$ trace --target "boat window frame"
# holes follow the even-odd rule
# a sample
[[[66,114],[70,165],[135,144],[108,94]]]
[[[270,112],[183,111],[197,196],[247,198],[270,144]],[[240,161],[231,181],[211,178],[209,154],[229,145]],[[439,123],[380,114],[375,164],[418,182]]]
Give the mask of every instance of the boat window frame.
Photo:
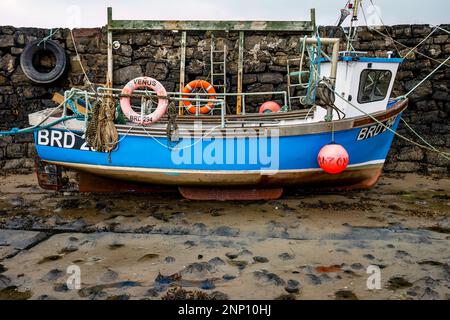
[[[387,69],[378,69],[366,68],[361,71],[359,79],[358,89],[357,100],[359,104],[364,104],[376,102],[385,100],[388,94],[391,82],[392,82],[392,76],[393,74],[391,70]],[[376,72],[380,72],[389,73],[389,78],[388,82],[387,89],[383,97],[383,98],[376,99],[368,101],[361,101],[361,94],[364,86],[362,84],[362,77],[365,71],[366,72],[371,72],[369,71]],[[376,80],[376,85],[378,85],[379,81],[379,76]],[[373,96],[373,91],[371,94],[372,98]],[[367,77],[366,80],[367,82]]]

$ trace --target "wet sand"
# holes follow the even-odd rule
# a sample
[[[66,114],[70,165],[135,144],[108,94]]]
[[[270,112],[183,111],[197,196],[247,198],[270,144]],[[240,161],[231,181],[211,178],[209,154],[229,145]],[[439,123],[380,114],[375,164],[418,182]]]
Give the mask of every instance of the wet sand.
[[[196,202],[183,199],[178,194],[116,195],[79,194],[72,192],[59,193],[39,189],[34,175],[12,175],[2,178],[0,189],[0,298],[33,299],[166,299],[174,298],[247,299],[450,299],[450,179],[409,175],[384,175],[375,189],[355,192],[314,193],[289,189],[282,199],[274,201],[234,202]],[[367,267],[377,265],[381,272],[381,290],[367,289]],[[81,272],[81,289],[70,290],[66,284],[68,278],[67,267],[77,265]]]

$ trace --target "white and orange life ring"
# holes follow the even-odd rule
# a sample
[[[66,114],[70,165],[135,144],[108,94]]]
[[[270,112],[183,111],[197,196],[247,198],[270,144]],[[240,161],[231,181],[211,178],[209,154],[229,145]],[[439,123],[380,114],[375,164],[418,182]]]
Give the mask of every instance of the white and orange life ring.
[[[215,94],[216,92],[213,86],[209,82],[202,80],[193,80],[184,87],[182,91],[184,93],[191,93],[194,89],[199,88],[203,88],[207,93],[211,94]],[[205,105],[200,107],[199,114],[209,114],[214,107],[214,102],[210,101]],[[197,107],[192,105],[190,101],[183,101],[183,102],[187,111],[192,114],[195,114]],[[216,96],[208,96],[208,99],[214,100]],[[191,96],[183,96],[183,98],[194,98]]]
[[[124,95],[130,95],[137,89],[148,88],[156,92],[158,96],[158,105],[155,111],[150,114],[146,115],[139,114],[132,109],[131,104],[131,97],[121,97],[120,102],[121,109],[124,114],[130,121],[144,125],[147,125],[156,122],[166,113],[168,105],[168,98],[161,98],[167,96],[167,92],[162,84],[156,80],[152,78],[148,77],[139,77],[132,80],[126,84],[121,93]]]

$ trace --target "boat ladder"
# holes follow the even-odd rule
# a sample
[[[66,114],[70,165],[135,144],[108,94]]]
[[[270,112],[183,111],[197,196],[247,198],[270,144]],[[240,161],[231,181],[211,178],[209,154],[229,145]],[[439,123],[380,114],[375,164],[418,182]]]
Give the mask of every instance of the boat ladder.
[[[211,37],[211,68],[210,72],[211,82],[210,82],[214,87],[218,93],[222,93],[225,95],[218,95],[217,98],[225,101],[223,106],[226,107],[226,101],[227,83],[226,72],[227,46],[225,42],[222,50],[216,48],[215,39],[213,34]]]
[[[292,103],[298,99],[298,103],[302,104],[302,99],[305,96],[300,95],[299,91],[308,87],[308,83],[302,83],[302,76],[309,76],[309,71],[304,71],[302,66],[303,60],[302,58],[293,58],[291,59],[287,59],[287,72],[288,76],[287,79],[288,84],[287,88],[288,94],[288,102],[289,110],[293,109],[292,108]]]

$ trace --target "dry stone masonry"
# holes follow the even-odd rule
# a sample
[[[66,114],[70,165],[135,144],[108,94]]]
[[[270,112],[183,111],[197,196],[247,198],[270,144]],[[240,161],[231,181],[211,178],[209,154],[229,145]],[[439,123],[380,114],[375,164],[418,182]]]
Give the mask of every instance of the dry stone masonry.
[[[61,29],[52,37],[65,48],[69,62],[68,72],[56,83],[46,86],[33,84],[22,72],[19,61],[23,49],[28,42],[48,36],[50,30],[33,28],[17,28],[6,26],[0,28],[0,130],[28,126],[28,113],[56,105],[50,100],[54,92],[61,93],[72,86],[85,88],[86,84],[68,29]],[[178,90],[179,68],[180,33],[169,32],[117,33],[113,38],[121,43],[120,48],[114,51],[114,85],[120,87],[137,76],[148,75],[160,80],[169,92]],[[286,60],[298,54],[300,34],[294,33],[260,34],[246,34],[244,62],[243,90],[251,92],[286,90]],[[450,97],[448,89],[450,80],[450,68],[444,67],[410,96],[410,106],[403,116],[426,140],[442,150],[450,152]],[[419,47],[420,54],[412,53],[401,66],[394,91],[394,96],[405,93],[439,64],[425,57],[441,60],[450,54],[450,40],[448,34],[438,30]],[[406,142],[396,138],[388,158],[385,171],[450,174],[450,162],[432,152],[422,150]],[[105,82],[107,60],[105,28],[75,29],[73,32],[81,59],[90,80],[99,85]],[[34,149],[31,135],[0,138],[0,169],[4,172],[13,170],[28,171],[33,167]],[[210,69],[210,49],[211,33],[188,33],[186,59],[186,81],[199,77],[208,78]],[[361,28],[354,49],[378,56],[386,56],[386,51],[393,50],[405,55],[409,50],[403,46],[365,28]],[[429,25],[399,25],[380,29],[384,34],[389,33],[396,41],[413,48],[433,30]],[[215,34],[216,47],[220,48],[225,41],[229,48],[227,78],[229,92],[236,92],[237,74],[237,32],[227,34]],[[255,110],[257,104],[273,97],[268,96],[248,98],[250,109]],[[418,140],[401,124],[399,133]],[[322,36],[328,36],[333,26],[320,29]],[[233,100],[229,99],[230,109],[234,109]],[[338,31],[335,35],[343,37],[342,32]],[[446,30],[450,29],[450,25],[442,25]]]

